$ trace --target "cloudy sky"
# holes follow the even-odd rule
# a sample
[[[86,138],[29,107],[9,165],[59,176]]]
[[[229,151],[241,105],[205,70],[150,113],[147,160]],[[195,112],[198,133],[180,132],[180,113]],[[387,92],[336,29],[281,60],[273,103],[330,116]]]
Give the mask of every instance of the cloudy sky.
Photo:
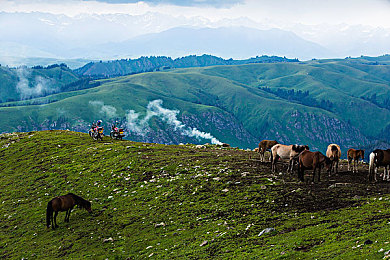
[[[89,45],[93,43],[120,42],[142,34],[151,33],[156,33],[176,27],[216,27],[242,26],[264,30],[275,28],[291,32],[306,40],[322,46],[330,50],[338,57],[364,54],[371,55],[378,55],[390,53],[390,22],[390,0],[146,0],[142,1],[132,0],[0,0],[0,55],[9,55],[21,49],[28,53],[29,48],[38,55],[44,55],[49,48],[37,50],[37,46],[53,45],[55,40],[46,40],[42,43],[42,39],[54,39],[74,49],[76,45]],[[33,38],[27,38],[30,34]]]
[[[257,22],[265,22],[267,21],[281,24],[296,23],[301,23],[310,25],[323,23],[336,24],[344,23],[369,25],[377,27],[390,27],[390,1],[386,0],[276,0],[147,0],[143,1],[129,0],[100,0],[96,1],[68,0],[0,0],[0,11],[11,12],[30,12],[35,11],[69,15],[74,16],[83,13],[109,14],[118,13],[122,13],[134,15],[140,15],[149,12],[157,12],[175,16],[198,17],[203,17],[212,21],[223,19],[247,18]]]

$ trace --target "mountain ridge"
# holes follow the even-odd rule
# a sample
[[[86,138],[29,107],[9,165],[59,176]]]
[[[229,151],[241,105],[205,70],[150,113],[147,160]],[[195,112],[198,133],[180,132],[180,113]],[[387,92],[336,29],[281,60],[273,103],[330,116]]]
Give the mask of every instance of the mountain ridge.
[[[386,72],[389,66],[368,64],[357,59],[346,59],[342,60],[315,60],[308,62],[262,63],[174,69],[124,76],[93,81],[99,86],[68,92],[64,92],[21,102],[4,103],[9,107],[0,108],[1,113],[5,115],[0,126],[0,131],[24,131],[46,129],[70,129],[78,131],[87,131],[91,120],[104,119],[106,130],[110,127],[109,123],[114,120],[118,120],[122,126],[128,128],[127,137],[132,140],[171,144],[191,142],[202,143],[211,141],[189,136],[188,131],[196,129],[204,133],[209,133],[220,141],[244,148],[254,148],[261,139],[276,139],[284,143],[302,143],[309,144],[314,148],[323,149],[331,142],[337,142],[345,149],[353,147],[368,147],[381,140],[388,141],[388,136],[383,134],[390,119],[390,108],[387,103],[390,89]],[[149,109],[150,102],[161,100],[161,111],[166,111],[175,116],[172,120]],[[176,126],[185,124],[186,135]],[[143,134],[133,131],[132,127],[143,130]],[[33,105],[40,102],[46,105]]]

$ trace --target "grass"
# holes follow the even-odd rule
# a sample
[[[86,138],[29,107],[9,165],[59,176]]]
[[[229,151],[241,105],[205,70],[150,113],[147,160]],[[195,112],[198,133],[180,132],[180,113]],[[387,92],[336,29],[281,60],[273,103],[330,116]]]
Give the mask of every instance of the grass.
[[[134,259],[142,258],[163,259],[191,258],[302,259],[382,259],[390,248],[388,234],[390,230],[389,183],[368,184],[365,179],[366,166],[360,166],[360,174],[354,174],[347,171],[344,163],[338,176],[322,176],[321,184],[299,183],[295,175],[271,174],[269,163],[260,163],[256,153],[237,149],[209,146],[205,149],[198,149],[193,145],[166,145],[106,140],[96,143],[85,134],[71,131],[43,131],[0,135],[0,258],[21,259],[85,258]],[[60,227],[54,231],[45,227],[45,213],[47,202],[54,197],[72,192],[92,202],[93,214],[88,214],[86,210],[75,209],[70,216],[70,223],[63,222],[64,213],[60,213],[57,220]],[[265,228],[275,228],[271,232],[258,236]]]

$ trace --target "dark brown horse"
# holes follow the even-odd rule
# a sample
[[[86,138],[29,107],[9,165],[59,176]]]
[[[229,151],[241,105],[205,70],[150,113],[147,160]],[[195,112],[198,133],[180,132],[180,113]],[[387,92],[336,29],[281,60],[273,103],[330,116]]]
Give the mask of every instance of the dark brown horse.
[[[368,177],[369,181],[374,180],[372,181],[377,181],[376,177],[377,169],[378,167],[383,166],[384,168],[383,180],[388,179],[386,180],[390,180],[390,174],[388,168],[390,165],[390,149],[384,150],[377,149],[372,152],[369,157],[369,173]]]
[[[48,203],[46,213],[46,221],[48,229],[51,223],[52,226],[52,230],[58,227],[57,223],[56,222],[56,218],[59,211],[66,211],[65,222],[69,222],[70,213],[76,204],[78,207],[86,209],[90,214],[92,211],[90,202],[72,193],[68,193],[67,195],[56,197],[50,201]],[[54,213],[54,219],[53,216],[53,211]]]
[[[320,175],[322,166],[326,166],[328,173],[330,170],[332,165],[332,161],[327,157],[320,152],[312,152],[308,150],[306,150],[299,154],[298,174],[298,178],[303,182],[304,180],[304,171],[307,170],[313,170],[313,174],[312,183],[313,181],[314,183],[316,170],[318,169],[318,182],[320,182]]]
[[[348,171],[350,171],[350,164],[353,160],[352,169],[352,171],[353,173],[358,172],[357,166],[359,158],[360,159],[364,160],[364,154],[365,150],[360,150],[352,149],[352,148],[347,151],[348,167]]]
[[[258,151],[260,155],[260,161],[265,161],[265,153],[266,151],[271,149],[274,145],[278,144],[278,142],[274,140],[262,140],[259,144],[257,152]]]

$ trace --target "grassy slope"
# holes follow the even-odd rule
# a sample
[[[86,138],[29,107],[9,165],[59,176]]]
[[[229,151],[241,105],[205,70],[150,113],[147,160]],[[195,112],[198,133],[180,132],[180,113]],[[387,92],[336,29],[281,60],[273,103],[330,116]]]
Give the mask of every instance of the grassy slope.
[[[7,258],[51,259],[56,258],[83,258],[87,257],[117,259],[150,257],[157,259],[190,258],[246,258],[289,259],[293,258],[314,259],[363,259],[381,259],[390,247],[388,236],[389,230],[389,188],[388,183],[366,184],[364,175],[342,171],[340,175],[332,178],[323,177],[320,185],[296,183],[296,176],[282,175],[271,175],[268,164],[260,164],[255,160],[248,160],[248,156],[257,156],[252,152],[212,147],[199,150],[190,145],[184,146],[171,146],[137,143],[127,141],[115,142],[107,141],[95,143],[85,134],[66,131],[43,131],[0,136],[0,257]],[[72,192],[92,201],[93,215],[76,208],[71,215],[69,223],[63,223],[64,213],[58,215],[59,228],[54,231],[45,229],[45,211],[47,203],[52,197]],[[258,236],[262,230],[271,227],[276,228],[273,232]],[[331,188],[333,183],[348,183]],[[374,243],[364,245],[369,238]]]

